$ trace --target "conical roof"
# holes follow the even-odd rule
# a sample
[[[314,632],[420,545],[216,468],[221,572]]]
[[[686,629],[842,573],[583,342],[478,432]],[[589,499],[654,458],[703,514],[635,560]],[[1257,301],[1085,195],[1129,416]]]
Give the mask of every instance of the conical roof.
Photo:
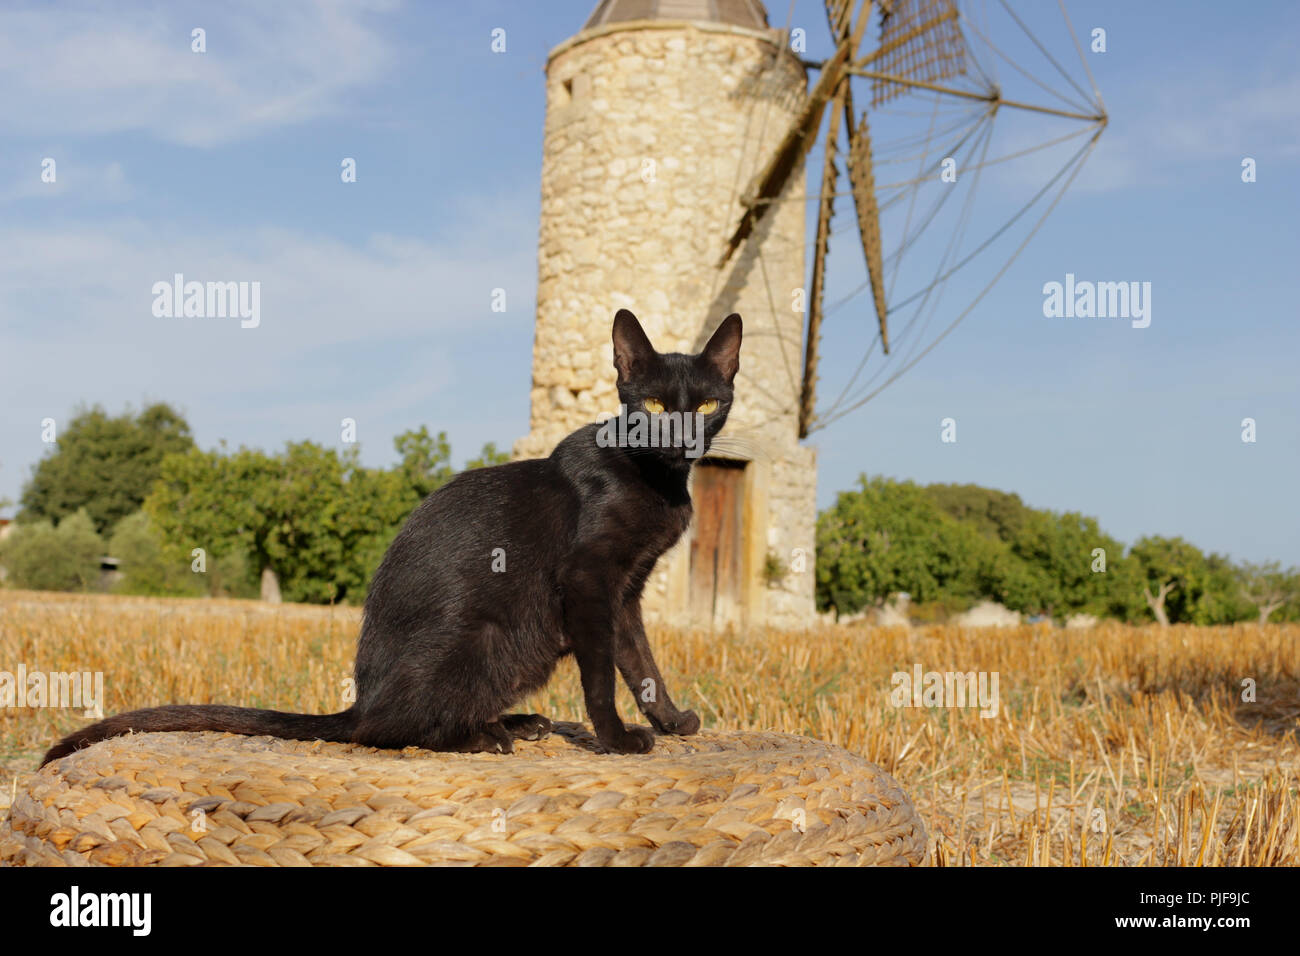
[[[602,0],[584,25],[584,29],[630,20],[661,19],[716,22],[763,30],[768,26],[766,10],[760,0]]]

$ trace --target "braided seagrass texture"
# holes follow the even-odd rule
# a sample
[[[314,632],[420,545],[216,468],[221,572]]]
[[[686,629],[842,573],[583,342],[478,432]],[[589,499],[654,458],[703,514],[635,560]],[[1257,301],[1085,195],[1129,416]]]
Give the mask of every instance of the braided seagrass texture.
[[[919,865],[925,857],[925,830],[912,804],[892,777],[857,755],[816,740],[776,733],[703,733],[686,738],[660,736],[649,755],[600,754],[590,733],[577,724],[556,724],[556,733],[540,742],[516,741],[513,755],[440,754],[414,749],[387,752],[354,745],[203,733],[142,733],[101,742],[46,766],[16,798],[0,830],[0,865],[547,865]]]

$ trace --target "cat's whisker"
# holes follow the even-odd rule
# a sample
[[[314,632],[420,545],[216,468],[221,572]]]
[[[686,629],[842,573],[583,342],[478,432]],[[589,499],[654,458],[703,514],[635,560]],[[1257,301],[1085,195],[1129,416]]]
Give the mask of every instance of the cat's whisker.
[[[763,444],[757,440],[749,438],[743,435],[728,435],[715,438],[710,447],[710,452],[716,452],[727,453],[751,460],[769,463],[773,460],[771,455]]]

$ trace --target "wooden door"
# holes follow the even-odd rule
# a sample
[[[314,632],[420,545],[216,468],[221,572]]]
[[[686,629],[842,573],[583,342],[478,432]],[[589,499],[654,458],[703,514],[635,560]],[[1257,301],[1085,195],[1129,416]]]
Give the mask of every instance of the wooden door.
[[[742,534],[744,462],[721,459],[704,459],[694,469],[692,494],[694,514],[691,548],[690,583],[691,619],[702,624],[719,624],[739,621],[742,598]]]

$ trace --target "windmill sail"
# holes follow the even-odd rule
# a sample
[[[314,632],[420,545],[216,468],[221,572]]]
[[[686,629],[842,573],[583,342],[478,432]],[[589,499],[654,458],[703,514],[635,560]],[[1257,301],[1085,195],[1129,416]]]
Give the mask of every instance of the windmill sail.
[[[852,86],[848,73],[832,74],[829,69],[823,71],[823,81],[836,80],[826,141],[805,342],[805,361],[801,385],[798,434],[801,439],[807,436],[813,419],[825,288],[825,259],[828,252],[834,194],[838,178],[835,160],[838,149],[838,133],[842,114],[849,133],[849,173],[851,181],[864,183],[865,192],[854,191],[855,204],[864,238],[870,230],[875,234],[874,255],[864,239],[869,271],[877,278],[877,287],[881,288],[877,313],[881,331],[887,342],[883,292],[883,272],[880,257],[878,211],[871,182],[869,137],[860,142],[854,128]],[[855,25],[852,17],[854,0],[826,0],[826,13],[831,33],[837,44],[835,60],[849,62],[862,39],[870,15],[871,3],[863,3]],[[866,173],[861,172],[865,161]]]
[[[768,162],[745,192],[744,201],[747,207],[726,246],[718,265],[723,267],[749,234],[772,200],[781,194],[793,172],[806,155],[816,139],[826,105],[845,76],[844,72],[849,62],[849,48],[842,44],[834,56],[823,65],[822,74],[805,102],[802,110]]]
[[[838,41],[842,41],[849,36],[851,28],[851,15],[855,0],[825,0],[827,18],[833,37]]]
[[[975,22],[950,0],[824,0],[833,48],[816,67],[821,72],[801,110],[741,197],[745,208],[717,263],[722,269],[774,203],[803,199],[786,193],[787,184],[821,135],[823,113],[830,107],[819,188],[817,222],[805,329],[804,364],[798,415],[800,439],[865,403],[916,364],[973,310],[1023,249],[1072,182],[1108,121],[1094,82],[1090,95],[1005,0],[1000,5],[1005,16],[997,30],[987,8]],[[869,290],[877,331],[842,391],[823,410],[816,401],[824,317]],[[1092,134],[1024,205],[985,233],[987,203],[974,202],[984,169]],[[840,156],[844,157],[867,274],[860,286],[827,308],[827,260]],[[1021,220],[1030,225],[1023,239],[992,277],[936,336],[929,328],[939,309],[948,280],[1002,241],[1010,245]],[[1025,147],[1037,134],[1018,129],[1010,117],[997,128],[1012,127],[1004,156],[991,152],[996,118],[1010,114],[1040,122],[1071,121],[1070,133]],[[1025,68],[1035,48],[1079,96],[1066,95]],[[985,56],[1000,58],[1031,84],[1024,95],[1006,95],[997,77],[996,62]],[[1091,82],[1086,58],[1062,5],[1060,42],[1071,41]],[[1031,42],[1013,59],[1003,49],[1002,33],[1023,32]],[[855,116],[853,82],[868,82],[870,109]],[[874,17],[879,24],[879,42],[869,53],[860,52],[867,24]],[[861,339],[866,318],[860,305],[843,329]],[[865,367],[877,344],[885,357],[872,372]],[[829,361],[840,361],[852,347],[827,350]],[[968,246],[965,233],[972,228],[985,238]],[[1037,222],[1025,214],[1042,201]],[[1054,96],[1061,105],[1042,101],[1041,91]],[[837,138],[845,126],[846,156]],[[1021,178],[1012,185],[1025,186],[1038,177]]]
[[[883,353],[889,353],[889,343],[879,207],[877,201],[871,144],[866,112],[864,112],[856,129],[850,125],[848,171],[858,218],[859,232],[865,256]]]
[[[895,0],[883,4],[879,46],[870,59],[874,68],[881,73],[931,83],[961,75],[966,72],[966,47],[959,24],[959,11],[953,0]],[[873,77],[871,88],[871,107],[878,107],[907,92],[907,86]]]
[[[820,194],[818,219],[814,247],[812,280],[808,300],[808,315],[805,339],[805,358],[801,387],[798,431],[800,439],[806,437],[814,416],[817,373],[820,343],[820,326],[823,313],[825,289],[825,262],[829,247],[830,227],[834,209],[834,201],[838,175],[835,161],[838,150],[837,143],[843,95],[838,95],[832,105]],[[847,85],[840,91],[847,94]]]

